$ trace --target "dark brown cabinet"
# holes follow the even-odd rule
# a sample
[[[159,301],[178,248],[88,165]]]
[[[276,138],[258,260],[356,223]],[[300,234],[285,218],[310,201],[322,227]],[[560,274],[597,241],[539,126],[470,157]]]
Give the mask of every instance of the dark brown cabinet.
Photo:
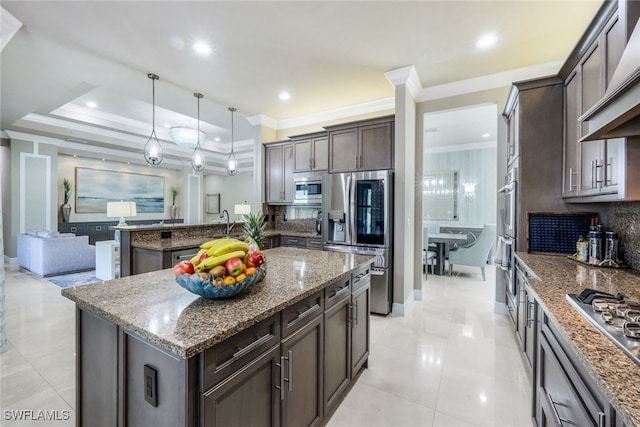
[[[294,172],[326,171],[328,168],[328,137],[325,131],[322,133],[304,136],[292,137],[293,142],[294,160]]]
[[[351,377],[353,378],[364,365],[367,361],[370,349],[369,333],[370,323],[370,281],[366,280],[360,288],[354,285],[354,289],[352,297],[352,310],[353,316],[351,320],[352,330],[351,355]]]
[[[329,173],[375,170],[393,169],[394,133],[394,115],[366,121],[350,123],[336,126],[326,127],[329,133]]]
[[[306,248],[307,246],[307,239],[304,237],[281,235],[280,238],[280,245],[283,246],[288,246]]]
[[[293,170],[294,166],[293,147],[291,142],[286,143],[270,144],[265,146],[265,167],[266,203],[271,204],[289,204],[293,203],[294,184],[293,183]]]

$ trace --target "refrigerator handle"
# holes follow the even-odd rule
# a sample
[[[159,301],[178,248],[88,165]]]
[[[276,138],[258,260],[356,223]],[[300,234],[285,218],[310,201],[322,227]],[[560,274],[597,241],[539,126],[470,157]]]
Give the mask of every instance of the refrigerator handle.
[[[357,203],[356,199],[357,199],[356,179],[354,175],[351,175],[350,192],[350,203],[349,207],[350,213],[349,217],[350,239],[351,245],[355,245],[358,244],[357,239],[356,223],[356,219],[357,209],[356,210]]]

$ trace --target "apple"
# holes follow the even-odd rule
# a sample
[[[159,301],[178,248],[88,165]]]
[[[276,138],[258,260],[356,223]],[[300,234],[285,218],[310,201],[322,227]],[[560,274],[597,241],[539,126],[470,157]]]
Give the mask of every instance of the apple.
[[[188,274],[193,274],[195,269],[194,270],[194,265],[188,260],[184,260],[175,265],[173,269],[174,275],[179,276],[177,275]]]
[[[207,257],[208,259],[208,256],[206,252],[204,253],[200,256],[199,261],[201,264]]]
[[[263,265],[265,261],[264,254],[260,251],[252,251],[247,254],[246,261],[246,265],[250,267],[259,267]]]
[[[224,266],[226,270],[229,275],[235,277],[242,273],[242,267],[243,263],[241,259],[239,258],[232,258],[227,261],[226,261]]]

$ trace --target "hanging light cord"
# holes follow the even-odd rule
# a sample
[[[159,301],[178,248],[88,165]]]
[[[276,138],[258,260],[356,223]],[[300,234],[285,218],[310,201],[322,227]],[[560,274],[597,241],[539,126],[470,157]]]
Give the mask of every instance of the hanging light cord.
[[[232,107],[228,109],[231,111],[231,155],[234,155],[234,113],[236,110],[237,109]]]

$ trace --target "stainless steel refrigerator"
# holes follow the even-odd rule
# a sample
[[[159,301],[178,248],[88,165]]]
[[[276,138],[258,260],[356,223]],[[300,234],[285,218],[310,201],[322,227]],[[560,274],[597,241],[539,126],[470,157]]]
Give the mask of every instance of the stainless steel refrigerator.
[[[376,260],[371,272],[371,312],[386,315],[391,311],[392,301],[392,275],[393,185],[393,173],[389,171],[371,171],[365,172],[332,174],[326,175],[323,179],[323,202],[322,206],[323,224],[323,250],[353,253],[375,256]]]

